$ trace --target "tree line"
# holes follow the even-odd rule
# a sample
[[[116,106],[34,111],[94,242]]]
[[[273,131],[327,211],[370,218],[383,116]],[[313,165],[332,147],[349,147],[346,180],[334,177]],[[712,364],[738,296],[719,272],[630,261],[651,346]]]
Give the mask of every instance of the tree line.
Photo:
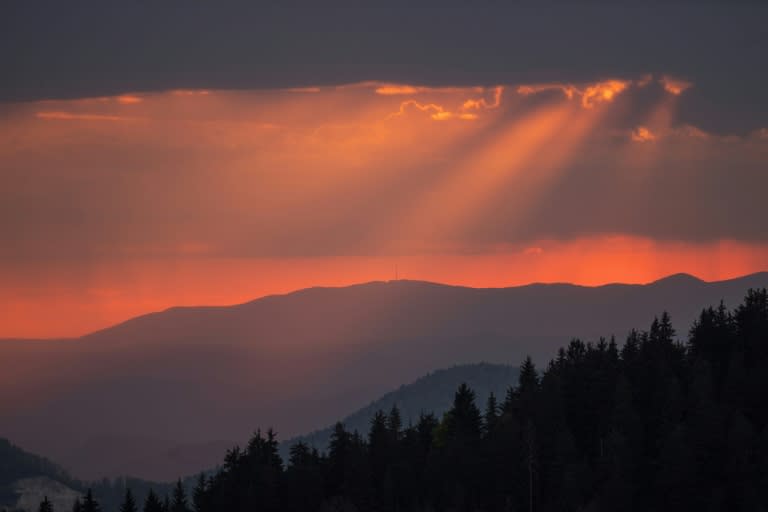
[[[257,431],[244,447],[229,449],[220,468],[212,475],[200,475],[189,501],[179,481],[171,498],[162,500],[152,492],[143,504],[143,512],[340,511],[533,511],[768,510],[768,293],[764,290],[749,290],[742,304],[730,312],[723,304],[703,310],[688,332],[687,341],[680,341],[667,313],[655,319],[647,331],[632,330],[620,347],[614,338],[587,343],[575,338],[540,372],[529,357],[522,364],[518,383],[502,397],[490,396],[485,404],[477,404],[474,392],[464,384],[456,390],[451,408],[440,419],[427,412],[406,426],[397,407],[374,414],[367,434],[348,430],[338,422],[324,453],[300,441],[291,447],[287,464],[280,458],[275,431]],[[99,507],[86,496],[73,512],[98,512]],[[139,508],[128,490],[120,512],[136,512]]]

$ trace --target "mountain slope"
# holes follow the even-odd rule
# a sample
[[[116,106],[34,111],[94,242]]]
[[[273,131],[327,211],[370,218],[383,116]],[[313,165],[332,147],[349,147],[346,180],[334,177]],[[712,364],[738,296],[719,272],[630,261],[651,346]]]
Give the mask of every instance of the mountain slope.
[[[40,502],[46,497],[51,501],[54,510],[65,511],[71,510],[76,499],[82,499],[87,490],[91,489],[95,498],[106,512],[117,511],[124,498],[126,487],[131,489],[138,504],[143,502],[151,488],[161,496],[169,495],[172,489],[172,484],[148,481],[132,478],[85,482],[74,479],[60,466],[43,457],[26,451],[0,437],[0,510],[34,512],[38,510]],[[54,428],[51,435],[55,435]]]
[[[229,307],[178,308],[143,316],[75,340],[0,341],[0,361],[7,362],[0,373],[0,433],[32,451],[48,454],[82,479],[128,474],[164,481],[217,464],[222,447],[246,439],[255,428],[274,426],[283,439],[327,425],[376,396],[438,368],[479,361],[517,365],[529,353],[542,364],[573,336],[589,339],[615,334],[621,341],[631,327],[646,327],[663,308],[669,311],[676,326],[688,326],[702,307],[724,300],[729,305],[738,304],[748,288],[768,286],[768,272],[709,284],[689,276],[674,276],[646,285],[615,285],[584,287],[565,284],[541,284],[499,289],[474,289],[411,281],[377,282],[340,288],[314,288]],[[57,425],[57,436],[50,436],[50,424]],[[153,447],[145,453],[136,447]]]
[[[435,371],[384,395],[367,406],[351,414],[341,421],[347,430],[352,431],[356,430],[365,436],[369,430],[371,418],[379,411],[389,412],[393,406],[398,406],[405,427],[411,422],[416,423],[422,413],[434,413],[438,419],[451,407],[454,393],[461,383],[466,383],[475,393],[478,406],[483,407],[492,391],[500,404],[503,400],[506,392],[510,386],[517,385],[519,372],[518,368],[506,365],[479,363],[480,364],[461,365]],[[323,429],[285,441],[281,446],[281,454],[286,461],[289,447],[300,440],[322,452],[327,449],[333,426]]]
[[[12,444],[8,440],[0,438],[0,509],[17,510],[35,510],[44,496],[48,496],[57,508],[63,510],[71,509],[73,503],[80,493],[72,488],[75,484],[62,468],[44,458],[27,452]]]

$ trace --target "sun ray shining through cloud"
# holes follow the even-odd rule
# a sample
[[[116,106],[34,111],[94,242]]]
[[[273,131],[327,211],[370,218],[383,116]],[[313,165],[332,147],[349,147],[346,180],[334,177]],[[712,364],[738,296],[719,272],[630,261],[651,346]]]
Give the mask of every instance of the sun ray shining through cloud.
[[[552,156],[551,147],[545,150],[548,143],[554,143],[573,111],[572,107],[566,103],[537,109],[527,116],[502,126],[479,147],[471,148],[464,158],[446,170],[445,177],[431,188],[424,197],[409,209],[399,213],[392,231],[398,233],[399,239],[414,240],[426,240],[440,235],[452,237],[465,228],[469,219],[478,220],[473,216],[481,206],[485,205],[490,197],[503,192],[503,187],[514,186],[515,181],[526,182],[530,179],[530,174],[540,172],[536,159],[546,151]]]
[[[505,199],[504,190],[523,189],[527,192],[518,196],[515,201],[502,210],[506,219],[506,229],[510,232],[514,232],[530,221],[532,207],[540,202],[543,192],[547,190],[568,170],[568,166],[583,149],[584,145],[606,114],[606,110],[597,108],[589,110],[571,108],[568,116],[562,120],[558,129],[547,141],[541,150],[537,152],[533,161],[528,163],[528,169],[523,180],[512,181],[495,191],[495,197],[489,198],[488,203],[492,205],[502,203]],[[474,217],[474,222],[480,222],[482,218],[493,214],[493,207],[483,211],[477,212]]]

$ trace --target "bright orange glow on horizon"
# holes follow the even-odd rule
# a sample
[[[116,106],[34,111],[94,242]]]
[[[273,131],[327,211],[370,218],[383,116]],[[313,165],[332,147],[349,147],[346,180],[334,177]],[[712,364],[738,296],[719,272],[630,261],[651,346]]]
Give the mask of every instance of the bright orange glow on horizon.
[[[139,315],[175,306],[226,305],[241,303],[269,294],[281,294],[312,286],[339,286],[394,279],[395,264],[401,279],[418,280],[473,287],[499,287],[523,285],[535,282],[568,282],[589,287],[611,283],[647,283],[675,273],[686,272],[708,281],[733,278],[768,267],[768,244],[757,245],[727,241],[705,244],[687,244],[621,236],[564,241],[541,240],[530,246],[498,248],[476,254],[442,254],[389,257],[342,257],[332,258],[244,259],[195,258],[186,260],[142,260],[78,270],[67,275],[45,273],[33,282],[16,279],[12,276],[0,276],[6,284],[0,294],[0,337],[61,337],[82,335]]]
[[[0,116],[0,205],[8,214],[0,223],[0,337],[51,337],[80,335],[144,313],[178,305],[231,304],[316,285],[337,286],[392,278],[396,264],[402,278],[478,287],[495,287],[554,281],[590,285],[612,282],[643,283],[682,271],[712,281],[768,269],[768,243],[758,236],[730,237],[708,215],[707,183],[720,183],[701,166],[728,166],[739,157],[743,168],[764,161],[768,145],[763,129],[745,137],[712,135],[676,119],[678,96],[691,84],[655,79],[670,92],[625,122],[637,88],[652,83],[649,77],[636,81],[615,79],[588,84],[508,84],[490,87],[439,87],[373,82],[335,87],[312,87],[262,91],[183,90],[13,104]],[[657,229],[655,211],[664,207],[651,193],[678,183],[670,229]],[[709,222],[720,230],[714,234],[697,229]],[[756,182],[746,173],[739,178],[748,185]]]

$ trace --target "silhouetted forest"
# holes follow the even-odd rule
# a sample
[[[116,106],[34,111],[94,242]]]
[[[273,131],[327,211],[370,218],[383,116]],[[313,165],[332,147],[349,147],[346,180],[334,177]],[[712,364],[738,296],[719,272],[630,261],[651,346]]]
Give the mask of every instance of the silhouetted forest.
[[[143,505],[144,512],[305,511],[413,511],[718,510],[747,511],[768,509],[768,295],[765,289],[749,291],[743,303],[731,312],[722,305],[704,310],[689,331],[687,342],[679,342],[667,313],[654,320],[648,331],[631,331],[621,347],[612,339],[589,344],[575,338],[540,372],[528,357],[522,364],[518,384],[501,397],[490,396],[485,404],[477,404],[473,390],[462,384],[455,393],[452,407],[440,418],[425,412],[413,425],[404,425],[398,408],[376,413],[366,433],[348,431],[341,423],[336,425],[326,452],[321,453],[302,442],[293,445],[286,465],[280,457],[274,431],[256,432],[245,447],[230,449],[216,474],[200,477],[193,494],[188,499],[180,482],[165,504],[153,492]],[[135,512],[139,507],[129,496],[120,511]],[[79,512],[94,512],[85,499]],[[595,322],[600,322],[600,312],[595,310]]]
[[[507,389],[518,381],[519,369],[509,365],[485,363],[457,365],[432,372],[414,381],[388,393],[341,420],[346,429],[367,432],[371,419],[380,410],[389,411],[394,405],[398,408],[404,423],[417,419],[422,411],[429,411],[441,416],[452,406],[454,390],[462,383],[469,385],[475,393],[479,403],[484,403],[490,394],[494,393],[498,396],[503,396]],[[280,442],[279,453],[284,460],[289,460],[290,447],[301,440],[310,446],[327,447],[334,429],[332,424],[326,428]]]

